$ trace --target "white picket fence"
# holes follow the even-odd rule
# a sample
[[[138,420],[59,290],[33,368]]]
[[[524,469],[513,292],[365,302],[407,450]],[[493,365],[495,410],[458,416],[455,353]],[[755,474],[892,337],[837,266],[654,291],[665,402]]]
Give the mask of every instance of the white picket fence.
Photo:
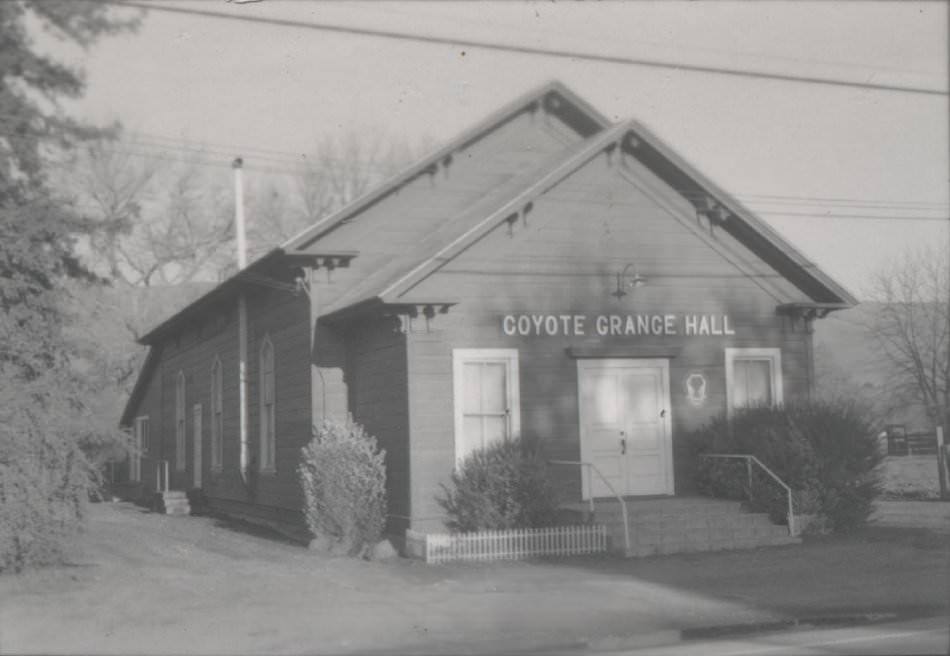
[[[520,529],[459,534],[428,534],[410,530],[406,530],[406,549],[409,555],[423,559],[427,563],[439,563],[453,561],[488,561],[508,559],[518,559],[537,556],[562,556],[601,553],[607,551],[607,531],[604,525],[588,525],[584,526],[567,526],[532,529]]]

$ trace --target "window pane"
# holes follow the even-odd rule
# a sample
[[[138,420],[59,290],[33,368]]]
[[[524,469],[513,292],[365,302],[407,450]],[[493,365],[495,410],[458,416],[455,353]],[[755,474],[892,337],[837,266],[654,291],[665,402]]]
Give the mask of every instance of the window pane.
[[[271,372],[265,372],[263,379],[263,394],[265,403],[272,403],[274,398],[274,378],[272,370]]]
[[[506,363],[488,362],[483,364],[482,369],[481,391],[482,397],[482,413],[504,414],[507,407],[506,376]]]
[[[761,404],[772,405],[771,382],[771,360],[757,359],[744,359],[735,361],[734,366],[735,383],[734,396],[734,405],[738,407]]]
[[[469,362],[463,364],[463,413],[468,414],[481,412],[481,363],[475,363]]]
[[[503,415],[501,416],[484,416],[484,425],[483,446],[487,446],[490,444],[503,440],[507,435],[507,417]]]
[[[463,419],[463,435],[460,436],[461,442],[457,449],[457,453],[464,458],[474,450],[481,447],[483,438],[482,431],[482,418],[479,416],[466,415]]]

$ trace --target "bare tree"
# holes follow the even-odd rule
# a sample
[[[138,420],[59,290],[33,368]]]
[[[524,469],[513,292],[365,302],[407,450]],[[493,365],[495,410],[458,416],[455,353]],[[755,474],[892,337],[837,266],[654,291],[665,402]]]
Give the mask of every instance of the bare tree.
[[[115,282],[131,286],[173,285],[215,275],[221,259],[231,246],[233,201],[228,190],[228,174],[221,167],[210,170],[194,159],[169,159],[157,153],[149,155],[120,140],[94,142],[80,150],[64,178],[83,214],[100,229],[95,232],[86,255],[92,267]]]
[[[881,271],[873,278],[869,297],[880,304],[880,308],[870,320],[870,329],[881,354],[889,363],[893,373],[890,388],[897,394],[921,403],[927,410],[935,424],[947,427],[950,419],[950,316],[950,274],[947,253],[937,249],[928,249],[906,254]]]
[[[288,178],[263,175],[247,176],[258,183],[249,185],[248,194],[249,245],[253,256],[260,255],[314,223],[340,209],[410,164],[418,152],[431,147],[431,140],[425,139],[418,148],[411,148],[406,142],[388,138],[380,132],[350,132],[338,137],[323,137],[296,167],[296,174]],[[253,158],[248,158],[249,170],[253,173]]]

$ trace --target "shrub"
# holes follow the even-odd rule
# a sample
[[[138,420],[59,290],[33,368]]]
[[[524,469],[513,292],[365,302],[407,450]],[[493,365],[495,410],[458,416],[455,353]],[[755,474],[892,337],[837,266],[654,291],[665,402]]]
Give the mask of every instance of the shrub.
[[[125,440],[122,435],[97,433],[95,419],[79,405],[71,402],[69,373],[56,372],[57,375],[39,375],[14,385],[0,386],[0,572],[18,572],[29,567],[59,563],[64,558],[70,539],[81,529],[86,502],[101,484],[98,455],[107,445],[124,444]],[[9,372],[0,365],[0,380]]]
[[[365,432],[363,428],[349,417],[345,421],[327,420],[314,429],[314,438],[302,451],[302,460],[297,470],[305,499],[305,518],[309,529],[317,538],[330,541],[333,550],[364,557],[381,538],[386,518],[385,465],[385,451],[378,449],[376,439]]]
[[[466,532],[549,526],[556,522],[557,498],[541,440],[517,437],[492,444],[467,456],[452,474],[450,486],[442,486],[443,495],[436,499],[447,515],[446,525],[452,532]]]
[[[844,401],[827,402],[801,402],[777,408],[760,407],[737,410],[729,421],[724,413],[691,435],[691,443],[698,453],[753,454],[792,488],[794,509],[797,514],[818,514],[826,525],[836,530],[852,528],[866,521],[874,499],[880,491],[880,465],[882,458],[873,424],[857,405]],[[785,521],[787,502],[785,492],[757,467],[753,468],[752,491],[748,489],[748,475],[744,463],[728,460],[698,459],[698,481],[701,491],[729,498],[751,497],[753,508],[768,512],[774,521]]]

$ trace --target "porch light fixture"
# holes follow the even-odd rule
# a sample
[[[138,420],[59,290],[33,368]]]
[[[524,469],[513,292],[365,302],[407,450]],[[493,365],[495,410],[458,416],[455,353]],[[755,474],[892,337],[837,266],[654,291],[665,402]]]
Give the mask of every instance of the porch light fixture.
[[[626,287],[637,288],[642,287],[647,284],[647,278],[639,274],[634,263],[628,263],[621,272],[617,273],[616,280],[616,290],[610,293],[619,300],[628,294]],[[627,273],[633,267],[633,276],[628,278]]]

